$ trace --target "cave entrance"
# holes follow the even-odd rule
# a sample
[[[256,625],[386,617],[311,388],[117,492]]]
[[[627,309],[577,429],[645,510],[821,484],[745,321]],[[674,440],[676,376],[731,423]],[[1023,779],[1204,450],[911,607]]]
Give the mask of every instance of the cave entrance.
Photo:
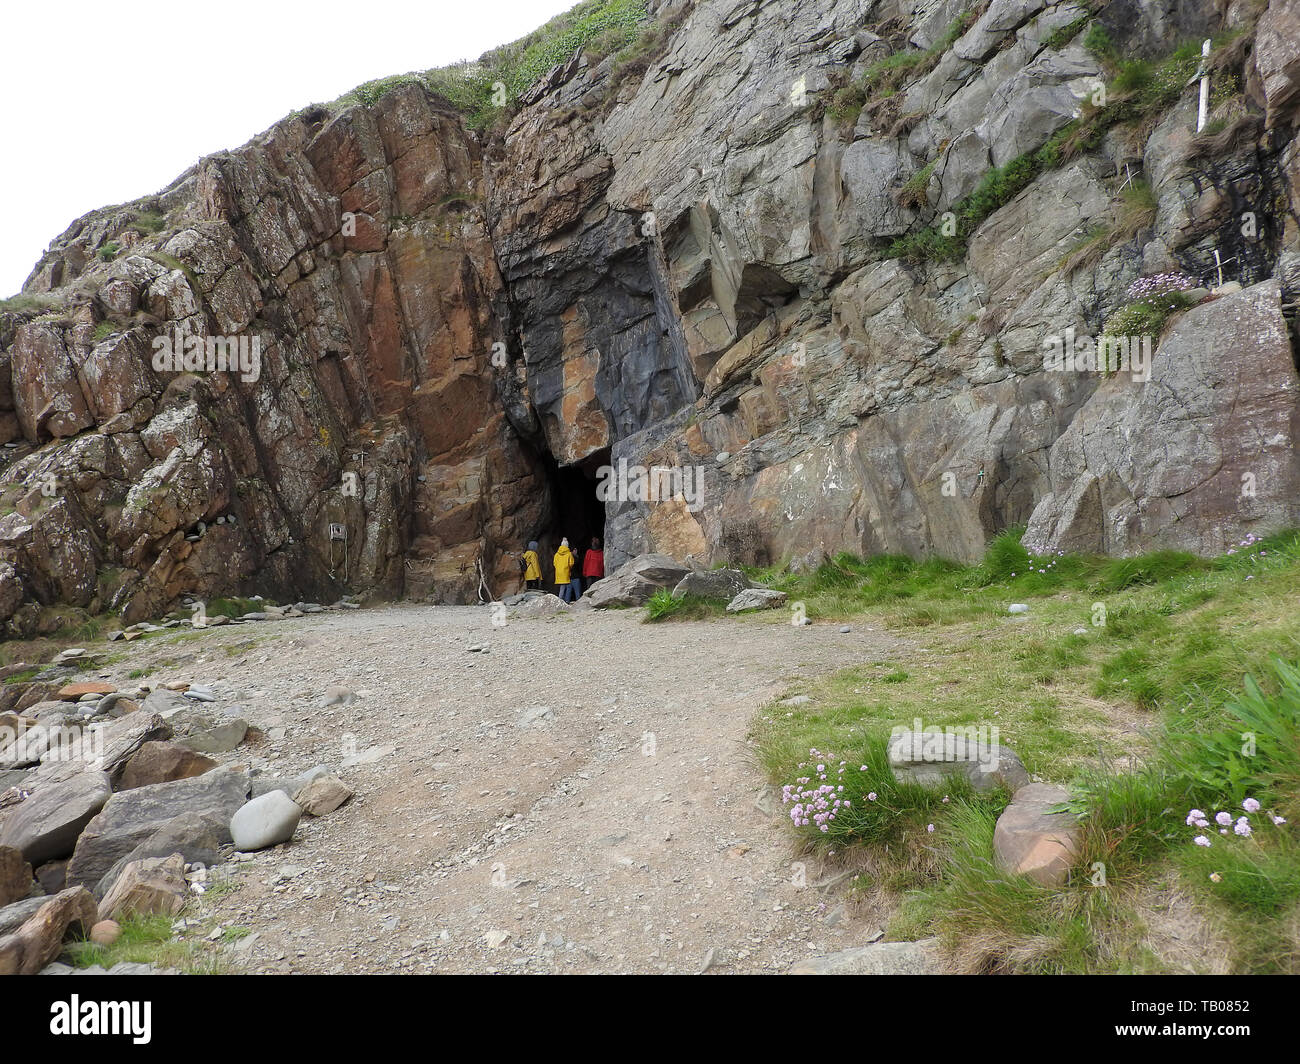
[[[547,465],[552,487],[553,511],[550,532],[557,546],[561,537],[567,537],[571,546],[580,557],[590,545],[592,536],[600,537],[603,545],[605,534],[605,503],[597,498],[598,470],[610,463],[610,448],[605,448],[572,465],[560,466],[548,454]]]

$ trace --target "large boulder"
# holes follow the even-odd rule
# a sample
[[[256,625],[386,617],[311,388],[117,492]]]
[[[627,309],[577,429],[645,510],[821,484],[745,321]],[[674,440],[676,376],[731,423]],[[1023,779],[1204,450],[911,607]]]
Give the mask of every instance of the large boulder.
[[[938,788],[954,777],[965,778],[977,792],[986,792],[1001,787],[1013,792],[1030,782],[1030,777],[1016,753],[996,740],[980,733],[970,734],[958,729],[936,730],[899,730],[890,736],[888,754],[890,767],[899,782]]]
[[[692,571],[682,578],[673,589],[673,597],[680,598],[690,595],[698,597],[733,600],[736,595],[754,586],[745,574],[737,569],[723,569]]]
[[[116,863],[161,828],[186,813],[192,813],[203,819],[216,821],[224,826],[245,801],[249,788],[249,778],[241,771],[212,771],[201,776],[136,788],[115,794],[82,833],[67,869],[67,882],[73,885],[95,886]],[[229,841],[229,833],[222,830],[222,842]]]
[[[36,974],[60,954],[64,938],[71,928],[87,935],[96,921],[97,909],[93,898],[87,890],[73,887],[48,900],[13,933],[0,938],[0,975],[18,974],[25,975]]]
[[[1300,524],[1300,453],[1294,445],[1300,389],[1276,279],[1186,310],[1158,345],[1147,382],[1125,372],[1106,378],[1049,452],[1050,490],[1035,507],[1022,543],[1034,553],[1066,551],[1126,555],[1158,547],[1218,555],[1252,532]]]
[[[42,758],[41,767],[33,777],[33,789],[42,788],[48,782],[65,777],[69,771],[87,768],[103,770],[114,784],[118,781],[127,763],[146,743],[168,739],[173,734],[170,726],[159,716],[137,712],[102,723],[67,726],[62,730],[67,739],[56,743],[52,741],[50,752]]]
[[[183,745],[175,743],[153,741],[144,744],[126,764],[119,782],[119,788],[124,790],[199,776],[217,767],[216,761]]]
[[[174,915],[184,907],[188,887],[185,875],[185,859],[177,852],[167,857],[146,858],[129,862],[101,902],[98,911],[100,920],[120,920],[131,915]]]
[[[1069,793],[1062,788],[1045,784],[1030,784],[1018,790],[997,821],[994,836],[994,853],[996,864],[1002,869],[1028,877],[1047,887],[1058,887],[1064,885],[1079,854],[1079,824],[1068,811],[1053,811],[1069,800]]]
[[[120,858],[95,886],[93,892],[97,898],[104,898],[111,891],[126,867],[135,862],[179,854],[185,863],[211,867],[221,863],[220,847],[230,839],[227,825],[215,816],[188,812],[179,815],[161,825],[127,854]]]
[[[788,599],[787,593],[771,589],[754,587],[741,591],[735,595],[725,608],[727,612],[735,613],[776,608],[784,604]]]
[[[288,841],[292,836],[304,810],[282,790],[273,790],[248,802],[233,815],[230,824],[230,832],[236,849],[243,852],[257,851]]]
[[[644,605],[658,589],[675,587],[690,570],[667,555],[646,553],[631,560],[611,574],[591,585],[584,597],[593,607],[627,606]]]
[[[21,851],[25,860],[35,865],[67,856],[72,853],[83,830],[112,797],[110,778],[104,771],[84,768],[63,781],[40,788],[17,807],[0,829],[0,846],[8,846]]]

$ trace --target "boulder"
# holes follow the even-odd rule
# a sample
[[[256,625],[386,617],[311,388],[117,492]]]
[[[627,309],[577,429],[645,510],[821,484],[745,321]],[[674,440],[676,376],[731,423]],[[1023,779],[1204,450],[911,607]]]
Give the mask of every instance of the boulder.
[[[141,705],[141,711],[147,714],[157,714],[168,720],[178,711],[189,707],[193,704],[179,692],[163,688],[159,688],[148,695]]]
[[[115,920],[100,920],[91,929],[89,937],[92,942],[101,946],[110,946],[119,939],[121,934],[121,926]]]
[[[184,908],[188,887],[185,875],[185,859],[177,852],[167,857],[146,858],[132,861],[126,865],[108,893],[103,898],[98,910],[100,920],[120,920],[131,915],[174,915]]]
[[[0,908],[0,936],[7,935],[15,931],[50,900],[51,895],[45,894],[37,894]]]
[[[42,761],[33,781],[34,786],[42,786],[47,781],[63,777],[70,767],[87,767],[104,771],[115,784],[126,764],[146,742],[171,739],[172,729],[161,717],[152,714],[135,713],[102,723],[72,726],[64,729],[67,738],[57,743],[52,742],[50,752]]]
[[[248,777],[240,772],[227,770],[210,772],[201,776],[122,791],[112,796],[98,815],[86,825],[68,867],[68,882],[73,885],[95,886],[114,865],[157,831],[187,812],[220,824],[221,842],[229,841],[229,834],[224,829],[230,817],[244,803],[249,787]]]
[[[112,890],[120,875],[129,864],[142,860],[180,854],[185,863],[213,867],[221,862],[220,847],[229,840],[227,825],[212,815],[202,815],[190,812],[181,814],[163,824],[114,864],[95,886],[93,892],[97,898],[103,898]]]
[[[733,600],[738,594],[754,586],[742,571],[731,569],[716,569],[712,570],[690,572],[677,583],[672,592],[674,598],[680,598],[690,595],[698,597]]]
[[[763,588],[749,588],[738,593],[727,605],[726,610],[733,613],[775,608],[784,604],[789,596],[784,592]]]
[[[185,746],[175,743],[154,741],[143,744],[126,765],[119,782],[119,788],[124,790],[198,776],[218,767],[216,761]]]
[[[838,952],[833,954],[809,958],[795,963],[787,973],[793,975],[924,975],[942,973],[938,939],[932,938],[906,942],[879,942]]]
[[[35,882],[31,865],[24,857],[20,850],[11,846],[0,845],[0,908],[26,897],[30,894]]]
[[[644,605],[658,589],[675,587],[690,570],[667,555],[647,554],[634,558],[603,579],[593,583],[583,596],[595,607]]]
[[[206,753],[224,753],[233,751],[242,743],[248,732],[248,722],[242,718],[225,718],[209,714],[193,709],[189,709],[171,716],[176,736],[184,741],[184,745],[195,751]]]
[[[39,789],[17,807],[0,829],[0,846],[9,846],[21,851],[25,860],[33,864],[39,864],[71,854],[83,830],[112,797],[111,782],[105,772],[92,769],[84,769],[73,774],[66,780]]]
[[[51,895],[56,894],[66,888],[66,873],[67,859],[59,859],[44,863],[35,869],[35,878],[45,893]]]
[[[287,841],[292,837],[303,811],[301,807],[282,791],[274,790],[248,802],[233,815],[230,822],[230,832],[236,849],[242,852],[251,852],[267,848]]]
[[[58,690],[57,694],[59,699],[67,701],[77,701],[87,694],[102,695],[112,694],[117,690],[115,685],[102,681],[87,681],[68,684]]]
[[[1004,870],[1027,876],[1044,886],[1054,888],[1065,884],[1079,851],[1079,824],[1069,812],[1048,812],[1069,800],[1069,793],[1062,788],[1045,784],[1030,784],[1019,789],[998,820],[994,835],[994,854],[997,865]]]
[[[310,815],[319,817],[328,814],[347,802],[355,793],[336,777],[322,776],[314,779],[301,789],[293,798],[294,802]]]
[[[96,922],[97,911],[94,900],[88,891],[75,887],[64,891],[44,904],[14,932],[0,938],[0,975],[16,974],[25,975],[36,974],[60,954],[64,938],[71,928],[87,935]]]
[[[1158,547],[1218,555],[1253,532],[1300,524],[1300,453],[1293,443],[1300,389],[1276,280],[1270,280],[1195,307],[1180,315],[1158,344],[1145,382],[1124,371],[1105,378],[1048,452],[1048,489],[1032,511],[1022,542],[1032,553],[1072,552],[1129,555]]]
[[[997,742],[957,731],[941,731],[937,728],[929,730],[897,731],[889,739],[889,764],[899,782],[938,788],[954,777],[965,777],[977,792],[988,792],[1000,786],[1013,792],[1030,782],[1029,775],[1017,755],[1009,748]]]

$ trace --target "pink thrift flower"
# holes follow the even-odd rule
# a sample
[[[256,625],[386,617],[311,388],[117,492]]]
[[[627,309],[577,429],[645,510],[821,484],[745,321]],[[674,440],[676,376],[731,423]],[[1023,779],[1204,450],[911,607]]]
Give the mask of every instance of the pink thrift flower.
[[[1196,845],[1204,847],[1208,847],[1211,846],[1211,840],[1207,837],[1203,835],[1199,835],[1193,840]]]
[[[1257,800],[1247,797],[1242,804],[1242,808],[1248,812],[1256,812],[1261,808],[1260,804]]]

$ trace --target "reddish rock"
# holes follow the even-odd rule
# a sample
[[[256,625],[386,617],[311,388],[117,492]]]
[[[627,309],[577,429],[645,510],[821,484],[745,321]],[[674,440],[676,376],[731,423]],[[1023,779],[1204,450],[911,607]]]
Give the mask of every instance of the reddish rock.
[[[130,862],[122,871],[100,904],[98,911],[101,920],[119,920],[131,915],[174,915],[182,909],[185,903],[187,888],[184,872],[184,857],[177,853],[165,858],[147,858]]]
[[[995,862],[1003,869],[1030,877],[1047,888],[1064,885],[1078,854],[1079,823],[1067,812],[1047,812],[1068,800],[1069,792],[1059,787],[1034,783],[1020,788],[997,821],[994,837]]]
[[[60,954],[63,941],[70,929],[86,935],[97,921],[97,909],[93,895],[83,887],[75,887],[64,891],[46,903],[15,932],[0,938],[0,975],[29,975],[38,973]]]
[[[113,920],[100,920],[91,929],[89,937],[91,941],[98,945],[105,946],[111,945],[120,938],[122,929],[119,923]]]
[[[119,782],[119,790],[123,790],[198,776],[218,766],[216,761],[183,745],[167,742],[151,741],[143,744],[127,763]]]
[[[97,694],[104,695],[112,693],[117,690],[116,686],[110,683],[102,681],[85,681],[66,685],[58,691],[58,698],[67,701],[76,701],[86,694]]]

